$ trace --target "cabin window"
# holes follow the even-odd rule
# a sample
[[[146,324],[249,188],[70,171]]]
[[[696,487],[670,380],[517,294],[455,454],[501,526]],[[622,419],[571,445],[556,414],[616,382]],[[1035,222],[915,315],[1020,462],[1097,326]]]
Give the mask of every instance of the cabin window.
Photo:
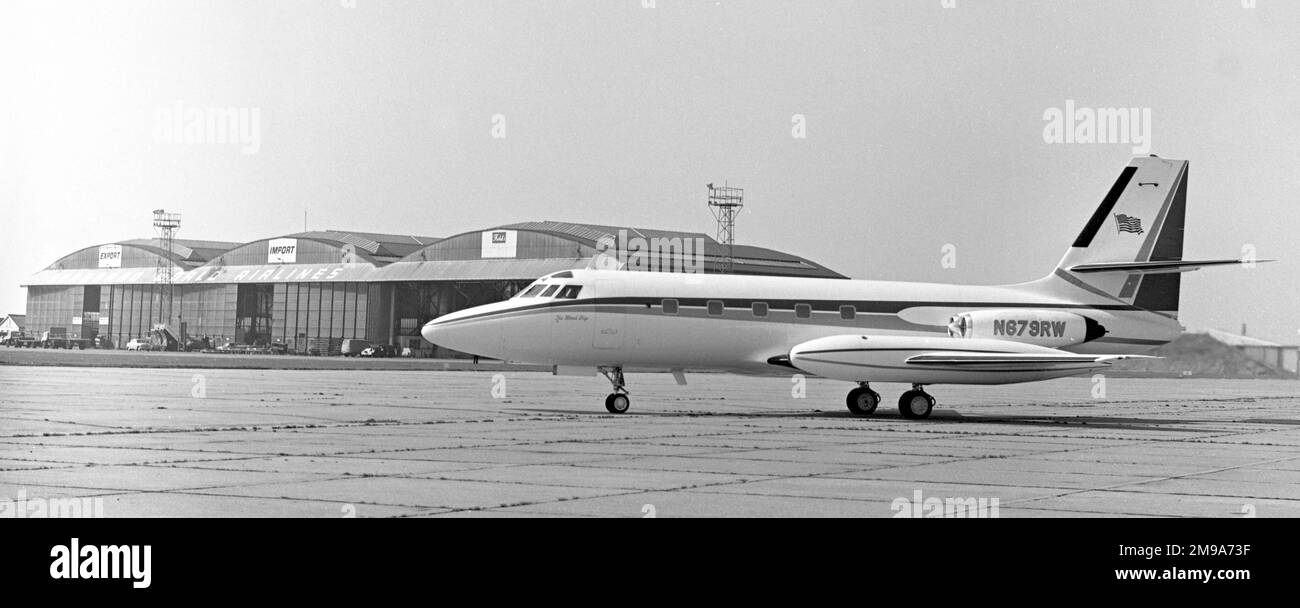
[[[795,314],[797,318],[806,319],[811,318],[811,306],[808,304],[795,304]]]
[[[752,312],[754,317],[764,318],[768,316],[768,304],[765,302],[754,302],[752,305]]]
[[[675,299],[664,299],[662,302],[662,310],[664,314],[675,315],[678,313],[678,301]]]
[[[576,299],[583,286],[579,285],[567,285],[557,294],[556,298],[569,299]]]
[[[707,303],[707,308],[709,316],[722,316],[724,313],[724,302],[719,300],[709,300]]]
[[[856,316],[856,308],[853,306],[846,305],[840,307],[840,315],[842,319],[847,320],[853,320]]]
[[[557,279],[562,278],[573,278],[573,275],[571,271],[564,271],[562,272],[556,273],[550,276],[549,278]]]
[[[538,297],[549,297],[556,292],[555,291],[559,289],[560,285],[557,284],[548,286]]]
[[[535,284],[524,292],[518,296],[521,297],[534,297],[547,286],[544,284]]]

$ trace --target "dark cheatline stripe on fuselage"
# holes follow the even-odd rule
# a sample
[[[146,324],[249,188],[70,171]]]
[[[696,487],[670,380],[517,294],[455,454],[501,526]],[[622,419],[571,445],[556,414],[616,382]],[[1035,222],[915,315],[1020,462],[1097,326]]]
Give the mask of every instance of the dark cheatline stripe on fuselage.
[[[792,310],[770,310],[768,316],[755,318],[749,308],[726,310],[723,315],[710,315],[705,307],[680,307],[678,313],[666,314],[659,307],[643,304],[594,304],[583,306],[584,300],[571,302],[570,306],[580,306],[583,313],[593,313],[690,319],[726,320],[736,322],[765,324],[774,323],[838,328],[847,333],[882,331],[904,331],[947,335],[946,326],[924,325],[908,322],[896,314],[870,313],[859,314],[852,319],[846,319],[835,313],[816,310],[810,318],[795,318]],[[463,321],[472,322],[488,317],[495,318],[517,316],[548,315],[554,307],[521,307],[472,316],[447,322],[445,327],[454,327]]]
[[[642,297],[615,297],[552,301],[539,304],[513,307],[467,316],[450,322],[455,323],[487,317],[560,307],[605,305],[658,307],[665,300],[677,300],[679,307],[706,309],[708,301],[724,301],[724,308],[736,310],[751,310],[754,302],[767,303],[770,311],[793,311],[796,304],[807,304],[815,312],[838,312],[841,306],[854,306],[858,314],[897,314],[904,309],[918,307],[973,308],[1042,308],[1112,310],[1149,312],[1127,304],[1099,304],[995,302],[896,301],[797,300],[793,299],[773,300],[757,299]],[[753,317],[759,321],[763,317]]]
[[[878,331],[899,331],[947,334],[947,326],[925,325],[908,322],[896,314],[870,313],[860,314],[851,319],[845,319],[835,312],[815,311],[807,318],[795,317],[792,310],[781,310],[769,311],[769,315],[764,317],[754,317],[750,308],[728,309],[721,315],[710,315],[705,307],[682,307],[677,314],[666,314],[652,306],[636,305],[596,305],[589,308],[596,313],[619,314],[642,317],[723,320],[736,322],[765,324],[776,323],[791,325],[796,324],[806,326],[832,327],[841,329],[846,333],[854,333]]]
[[[1130,166],[1124,168],[1121,174],[1073,244],[1077,248],[1084,248],[1088,247],[1099,229],[1108,218],[1111,211],[1131,180],[1137,169],[1136,167]]]
[[[923,301],[873,301],[782,299],[686,298],[660,297],[653,298],[634,297],[630,298],[595,298],[586,302],[611,304],[660,305],[664,299],[676,300],[681,307],[694,307],[705,308],[710,301],[722,301],[727,309],[751,309],[754,303],[766,303],[770,310],[793,311],[797,304],[809,305],[813,311],[828,312],[839,312],[841,306],[853,306],[859,314],[897,314],[905,309],[917,307],[1000,308],[1082,308],[1113,310],[1140,310],[1128,304],[1101,304],[1097,305],[1064,303],[973,302]]]

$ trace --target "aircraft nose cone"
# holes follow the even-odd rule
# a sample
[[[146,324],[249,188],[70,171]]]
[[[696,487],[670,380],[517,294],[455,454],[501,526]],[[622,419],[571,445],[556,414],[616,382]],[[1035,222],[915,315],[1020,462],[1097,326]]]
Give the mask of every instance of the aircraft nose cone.
[[[447,333],[441,329],[439,319],[435,319],[426,323],[421,330],[421,334],[424,339],[430,343],[435,344],[440,344],[440,336]]]
[[[473,328],[467,328],[464,323],[457,322],[463,315],[459,313],[450,313],[427,322],[421,329],[421,335],[426,341],[441,347],[464,352],[473,352],[479,345],[479,340]]]
[[[483,306],[449,313],[427,322],[420,330],[421,335],[426,341],[443,348],[463,353],[496,358],[504,358],[503,344],[501,340],[502,330],[498,325],[473,319],[482,312]]]

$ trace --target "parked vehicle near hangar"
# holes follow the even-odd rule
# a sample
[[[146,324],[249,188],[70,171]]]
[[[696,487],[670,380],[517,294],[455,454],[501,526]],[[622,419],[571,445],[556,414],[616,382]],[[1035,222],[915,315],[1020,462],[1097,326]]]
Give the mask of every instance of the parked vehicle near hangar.
[[[353,357],[360,356],[367,349],[372,347],[371,343],[367,340],[361,339],[342,339],[341,354],[346,357]]]
[[[396,348],[390,345],[375,345],[361,351],[360,356],[374,358],[389,358],[397,356]]]

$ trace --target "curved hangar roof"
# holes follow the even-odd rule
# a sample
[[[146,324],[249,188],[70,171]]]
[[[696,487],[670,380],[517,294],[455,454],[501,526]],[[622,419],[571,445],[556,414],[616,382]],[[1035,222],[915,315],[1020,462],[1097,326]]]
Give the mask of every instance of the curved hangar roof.
[[[519,223],[500,227],[504,229],[531,230],[559,236],[568,236],[594,248],[601,238],[640,238],[650,241],[654,239],[697,239],[704,244],[704,272],[725,272],[728,253],[733,255],[732,274],[793,276],[848,279],[848,277],[800,256],[761,247],[745,245],[734,245],[730,248],[704,233],[609,226],[548,221]]]
[[[704,272],[724,272],[729,248],[703,233],[545,221],[511,224],[442,238],[366,233],[331,230],[302,232],[244,243],[176,239],[172,261],[176,284],[244,282],[531,280],[557,270],[587,267],[602,248],[602,242],[627,244],[622,239],[665,239],[686,244],[692,265],[702,263]],[[29,279],[24,285],[133,284],[160,282],[160,259],[170,258],[158,239],[141,239],[85,248],[64,257]],[[805,258],[761,247],[735,245],[733,271],[737,274],[847,278]],[[682,255],[662,257],[663,262],[681,268]],[[703,257],[692,254],[702,245]]]
[[[204,265],[174,278],[180,284],[243,282],[292,282],[315,281],[354,282],[382,280],[379,270],[404,256],[440,240],[435,237],[408,236],[328,230],[303,232],[259,240],[241,245],[223,253]]]
[[[653,246],[655,239],[669,239],[678,250],[690,255],[690,264],[702,264],[704,273],[725,272],[729,247],[702,233],[547,221],[510,224],[452,236],[417,251],[383,269],[384,280],[437,280],[530,279],[558,270],[587,267],[592,257],[612,243],[626,248],[627,240],[635,238],[645,239],[641,246]],[[732,272],[736,274],[794,276],[844,279],[848,277],[801,257],[756,246],[734,245]],[[656,261],[666,268],[682,268],[684,254],[660,256]],[[693,256],[702,244],[703,256]]]
[[[176,276],[203,265],[223,252],[235,247],[239,243],[185,239],[174,239],[171,254],[159,239],[136,239],[87,247],[64,256],[30,278],[22,286],[37,285],[123,284],[158,282],[162,267],[170,263]]]
[[[209,265],[222,266],[244,266],[274,264],[366,263],[376,266],[388,264],[441,239],[433,237],[422,237],[349,232],[328,230],[303,232],[259,240],[236,246],[213,259]]]
[[[139,239],[84,248],[60,259],[26,281],[23,285],[146,284],[161,282],[162,260],[171,260],[174,280],[178,285],[205,281],[218,282],[327,280],[350,281],[370,280],[370,272],[440,239],[431,237],[325,230],[302,232],[244,243],[175,239],[171,257],[160,239]]]
[[[174,239],[172,253],[168,254],[165,244],[158,239],[136,239],[84,248],[61,258],[49,266],[47,270],[157,267],[160,258],[168,258],[179,267],[194,267],[205,263],[224,252],[238,246],[240,243],[183,239]]]

